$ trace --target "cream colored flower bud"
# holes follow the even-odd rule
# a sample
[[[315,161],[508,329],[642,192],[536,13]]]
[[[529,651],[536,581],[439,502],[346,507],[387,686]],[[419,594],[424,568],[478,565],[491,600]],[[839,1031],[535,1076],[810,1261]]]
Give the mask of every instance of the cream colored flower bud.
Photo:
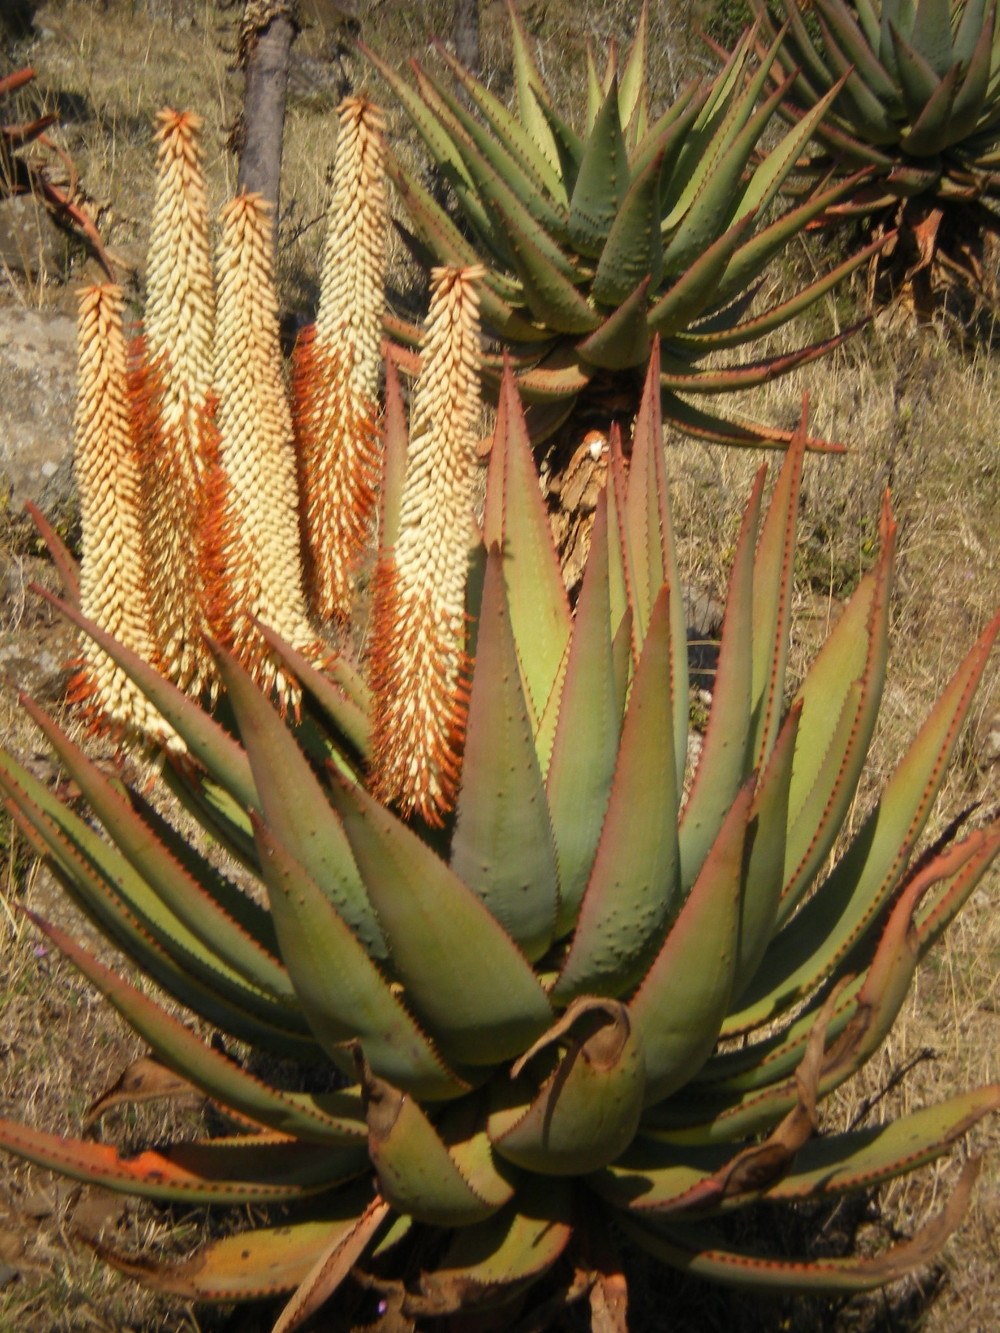
[[[421,351],[423,369],[413,392],[408,459],[395,548],[382,557],[376,583],[371,671],[374,699],[374,776],[377,795],[435,823],[450,806],[457,786],[467,707],[465,641],[465,593],[470,548],[475,536],[473,516],[480,409],[478,296],[474,285],[485,271],[478,267],[434,269],[426,332]]]
[[[80,501],[82,537],[81,611],[147,662],[157,658],[151,624],[142,515],[141,461],[134,437],[129,401],[126,342],[123,327],[123,299],[121,289],[110,284],[85,288],[80,294],[78,329],[79,356],[74,465]],[[85,636],[82,646],[83,668],[70,693],[93,709],[95,718],[181,750],[184,744],[114,661]]]
[[[163,669],[182,687],[199,694],[214,673],[204,641],[206,622],[202,603],[201,532],[203,518],[205,433],[212,387],[215,297],[207,207],[200,140],[201,118],[167,109],[158,113],[158,182],[153,214],[147,282],[144,362],[141,373],[141,392],[146,404],[140,419],[144,436],[149,588],[156,615],[155,629]]]
[[[370,540],[378,474],[378,409],[387,217],[384,171],[384,123],[380,111],[369,101],[350,97],[340,105],[336,160],[321,274],[321,294],[315,329],[301,341],[296,354],[295,388],[297,436],[311,604],[320,618],[345,621],[351,612],[352,577]]]
[[[221,536],[218,574],[224,586],[214,590],[213,629],[227,640],[249,671],[266,687],[275,684],[286,699],[295,693],[279,671],[252,618],[262,621],[294,647],[311,653],[317,638],[309,623],[302,586],[297,492],[292,424],[280,348],[277,299],[274,285],[269,207],[259,195],[240,195],[223,209],[218,254],[218,306],[216,336],[216,370],[218,463],[226,482],[220,500],[226,512],[209,516]]]

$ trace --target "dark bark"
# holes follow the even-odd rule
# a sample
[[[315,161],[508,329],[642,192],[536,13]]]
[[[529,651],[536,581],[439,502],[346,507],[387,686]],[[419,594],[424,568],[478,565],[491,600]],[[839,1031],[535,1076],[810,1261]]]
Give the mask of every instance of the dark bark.
[[[240,43],[246,79],[239,156],[238,189],[260,194],[273,204],[276,226],[280,207],[280,176],[283,132],[291,46],[297,30],[293,5],[274,1],[248,0]]]
[[[454,43],[456,56],[469,71],[478,76],[481,72],[482,65],[480,35],[480,0],[455,0],[454,9]]]

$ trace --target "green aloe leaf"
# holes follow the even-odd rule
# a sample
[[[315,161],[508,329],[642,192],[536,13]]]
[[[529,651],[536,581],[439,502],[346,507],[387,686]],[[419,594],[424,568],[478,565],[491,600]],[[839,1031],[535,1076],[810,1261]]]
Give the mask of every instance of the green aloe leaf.
[[[943,5],[939,0],[918,0],[910,38],[914,47],[942,79],[954,66],[955,60],[952,37],[952,5]]]
[[[459,1168],[436,1129],[416,1101],[367,1070],[363,1073],[363,1083],[368,1129],[368,1150],[382,1197],[399,1212],[435,1226],[469,1226],[488,1218],[513,1198],[514,1188],[495,1171],[492,1197],[485,1197],[475,1190]]]
[[[634,146],[644,136],[647,126],[649,106],[648,84],[649,42],[648,0],[644,0],[639,15],[631,47],[619,81],[619,105],[622,124],[628,128],[630,144]]]
[[[546,1175],[575,1175],[618,1157],[633,1139],[642,1110],[645,1071],[641,1043],[623,1004],[587,996],[574,1001],[556,1024],[511,1069],[515,1077],[540,1053],[558,1044],[565,1047],[539,1091],[526,1108],[517,1104],[517,1085],[512,1085],[514,1104],[505,1107],[502,1091],[487,1125],[497,1152],[520,1167]]]
[[[217,648],[216,658],[251,764],[260,796],[260,806],[269,829],[328,897],[335,909],[373,957],[385,957],[386,946],[351,854],[347,839],[313,770],[278,713],[229,653]]]
[[[347,1044],[358,1040],[371,1067],[416,1095],[434,1099],[448,1098],[467,1090],[468,1085],[447,1067],[381,972],[314,880],[260,820],[255,823],[272,913],[301,1007],[320,1045],[335,1062],[342,1062]]]
[[[859,78],[887,110],[894,112],[898,109],[899,97],[898,90],[888,71],[882,66],[874,53],[871,28],[863,32],[858,20],[845,5],[835,0],[815,0],[815,6],[826,27],[833,35],[847,59],[855,68]],[[863,17],[858,6],[859,18],[867,17],[870,21],[873,16],[871,11]]]
[[[978,1158],[966,1163],[955,1189],[944,1208],[914,1236],[869,1259],[832,1259],[788,1260],[721,1248],[713,1235],[688,1223],[670,1226],[645,1217],[641,1222],[628,1215],[618,1216],[625,1234],[660,1260],[684,1272],[748,1290],[841,1294],[874,1289],[909,1273],[914,1267],[931,1262],[964,1217],[979,1168]]]
[[[888,236],[877,239],[787,299],[777,303],[769,309],[742,322],[724,322],[721,327],[710,330],[705,324],[670,335],[672,345],[683,351],[701,355],[738,346],[763,337],[795,318],[817,302],[847,276],[869,262],[896,237],[894,230]]]
[[[0,1118],[0,1146],[37,1165],[85,1183],[147,1198],[188,1203],[257,1204],[284,1202],[329,1189],[357,1174],[366,1163],[365,1149],[326,1147],[266,1135],[170,1145],[161,1152],[148,1150],[132,1158],[122,1158],[114,1146],[50,1134]]]
[[[949,127],[951,143],[958,143],[973,133],[987,105],[992,60],[996,18],[996,7],[993,3],[988,17],[969,56],[963,62],[964,74],[953,104]],[[969,12],[977,7],[974,2],[966,5],[962,18],[963,25]],[[978,7],[982,8],[983,0],[979,0]]]
[[[592,289],[595,300],[608,306],[624,301],[637,285],[647,280],[653,292],[659,288],[663,270],[663,247],[660,225],[660,181],[663,159],[658,153],[632,180],[618,206],[608,232],[595,273]]]
[[[63,954],[87,977],[149,1046],[164,1065],[191,1082],[207,1096],[260,1125],[313,1143],[346,1145],[363,1143],[366,1130],[360,1097],[355,1093],[285,1095],[255,1077],[213,1046],[201,1040],[195,1033],[77,944],[66,933],[30,912],[28,917]]]
[[[524,126],[488,88],[468,71],[442,42],[434,42],[435,50],[490,125],[508,153],[517,161],[522,170],[536,178],[540,186],[550,195],[557,205],[568,206],[568,196],[563,182],[564,178],[553,164],[552,158],[542,151],[531,137],[524,134]],[[542,106],[543,115],[547,108]]]
[[[483,530],[486,547],[498,546],[504,556],[504,574],[512,626],[531,706],[538,717],[548,701],[570,639],[571,617],[567,595],[552,542],[548,517],[538,485],[523,409],[509,367],[502,382],[487,482]]]
[[[758,978],[741,999],[741,1013],[733,1022],[758,1023],[788,1005],[829,972],[871,920],[898,881],[927,818],[1000,625],[998,613],[959,668],[892,776],[876,806],[862,823],[850,845],[824,883],[779,934],[762,962]]]
[[[617,83],[613,83],[608,90],[586,142],[570,204],[568,232],[570,241],[579,253],[595,258],[600,256],[630,185],[630,173],[627,150],[620,120]]]
[[[657,339],[651,356],[633,434],[627,488],[612,483],[612,495],[620,502],[624,490],[622,514],[623,553],[626,561],[620,576],[630,586],[627,600],[622,586],[620,597],[631,606],[636,658],[644,641],[654,605],[664,585],[670,590],[670,695],[673,705],[674,737],[686,736],[688,717],[687,628],[666,475],[661,408],[659,339]],[[613,474],[616,480],[625,473],[619,438],[612,437]],[[678,790],[682,784],[686,755],[678,740],[676,755]],[[617,605],[613,605],[612,626],[616,624]]]
[[[269,627],[258,622],[257,628],[278,660],[303,689],[308,701],[317,707],[332,729],[332,734],[354,762],[368,759],[370,745],[370,692],[354,666],[340,653],[333,654],[319,670],[306,656],[289,645]]]
[[[192,1301],[246,1301],[260,1299],[296,1289],[323,1253],[327,1251],[333,1241],[349,1233],[372,1196],[369,1184],[360,1182],[330,1194],[320,1209],[311,1208],[309,1217],[215,1239],[184,1260],[169,1263],[141,1255],[126,1254],[101,1240],[89,1241],[96,1254],[119,1271],[147,1286]]]
[[[533,741],[531,722],[523,691],[504,585],[502,557],[495,546],[488,556],[465,741],[462,778],[451,850],[451,868],[481,899],[532,961],[542,956],[552,943],[559,903],[558,871],[542,776]]]
[[[518,273],[525,293],[525,302],[533,317],[558,332],[580,334],[592,332],[601,323],[601,317],[588,303],[576,285],[580,276],[555,244],[539,230],[525,225],[527,219],[517,217],[518,208],[512,195],[502,203],[495,195],[491,207],[510,240],[512,265]]]
[[[916,156],[928,156],[942,152],[953,143],[952,115],[962,69],[956,64],[948,72],[941,81],[914,124],[901,138],[900,143],[906,153]]]
[[[639,284],[622,302],[597,330],[576,345],[575,354],[590,365],[609,370],[626,370],[641,365],[649,358],[650,336],[647,314],[650,280],[648,276],[640,280]]]
[[[483,903],[414,832],[365,793],[332,775],[332,794],[390,948],[395,968],[415,1012],[424,1019],[446,1058],[478,1066],[516,1056],[549,1025],[551,1005],[527,960]]]
[[[559,158],[545,112],[551,105],[549,94],[533,57],[520,15],[513,0],[507,0],[507,8],[511,26],[515,88],[518,120],[528,128],[528,136],[537,150],[554,169],[558,167]]]
[[[519,1187],[516,1201],[478,1226],[456,1229],[438,1265],[421,1275],[421,1297],[410,1302],[414,1315],[451,1313],[479,1305],[486,1308],[506,1302],[553,1266],[563,1253],[573,1234],[571,1195],[568,1185],[552,1177],[541,1180],[527,1177]]]
[[[618,752],[625,696],[614,670],[609,583],[608,512],[606,492],[598,500],[586,569],[576,612],[547,778],[547,794],[560,871],[561,910],[556,934],[562,935],[573,926],[586,886],[605,815]]]
[[[670,596],[665,587],[656,602],[629,697],[608,804],[572,943],[551,993],[557,1004],[579,995],[621,995],[641,978],[661,944],[667,924],[679,906],[680,870],[677,836],[678,793],[674,746],[683,739],[674,736],[671,700],[671,649]]]
[[[802,1148],[792,1171],[768,1193],[771,1199],[813,1198],[871,1188],[938,1159],[983,1118],[1000,1110],[1000,1085],[994,1084],[958,1094],[947,1100],[880,1125],[841,1134],[818,1137]]]
[[[729,260],[756,222],[756,213],[749,212],[708,246],[654,304],[648,312],[648,321],[650,328],[667,340],[685,330],[695,316],[699,315],[709,306],[724,276]]]
[[[788,654],[798,505],[807,430],[807,406],[804,402],[800,425],[787,449],[761,529],[755,555],[753,578],[751,715],[753,732],[748,751],[754,765],[759,766],[766,762],[781,723],[785,696],[785,678]]]
[[[732,566],[709,721],[699,762],[680,823],[681,886],[686,890],[693,883],[734,799],[747,777],[752,758],[747,752],[750,738],[753,624],[753,556],[757,533],[764,476],[760,470],[746,510]]]
[[[284,966],[241,925],[166,848],[121,793],[41,709],[22,696],[22,705],[49,740],[97,817],[113,837],[114,843],[139,875],[183,926],[199,941],[255,987],[269,993],[284,1004],[294,1003],[294,993]]]
[[[734,800],[703,866],[655,961],[629,1004],[630,1018],[641,1034],[646,1057],[647,1104],[656,1105],[690,1080],[706,1060],[715,1043],[730,1001],[738,959],[743,856],[754,783],[750,778]]]
[[[554,203],[538,173],[515,150],[509,149],[493,130],[484,127],[431,75],[415,64],[421,94],[445,129],[450,133],[464,160],[468,173],[488,201],[497,189],[496,180],[501,181],[538,227],[558,241],[566,236],[567,211]]]
[[[933,97],[939,85],[940,77],[937,72],[917,49],[907,41],[906,36],[895,24],[889,24],[896,67],[908,115],[914,121],[918,119],[924,108]]]
[[[271,1050],[280,1037],[301,1056],[310,1046],[298,1011],[251,984],[193,935],[163,904],[117,850],[7,756],[0,754],[0,783],[43,856],[74,897],[134,962],[183,1004],[224,1029],[251,1041],[259,1040]]]
[[[256,806],[258,800],[246,755],[236,741],[197,704],[152,667],[72,607],[41,589],[41,594],[63,615],[92,640],[116,662],[183,740],[191,753],[234,798],[246,806]]]

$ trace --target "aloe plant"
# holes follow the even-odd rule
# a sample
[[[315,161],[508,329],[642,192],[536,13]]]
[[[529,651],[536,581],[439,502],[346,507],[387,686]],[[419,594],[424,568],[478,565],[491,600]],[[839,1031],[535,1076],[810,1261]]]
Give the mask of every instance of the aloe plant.
[[[343,655],[319,669],[265,626],[260,632],[303,696],[298,721],[284,720],[231,654],[216,649],[232,730],[73,607],[61,608],[122,670],[187,747],[164,758],[163,779],[206,837],[183,836],[140,791],[111,780],[35,702],[23,700],[90,809],[77,813],[9,754],[0,755],[0,787],[27,839],[74,900],[171,1000],[254,1050],[275,1052],[313,1072],[287,1086],[224,1052],[53,924],[32,918],[138,1032],[176,1087],[195,1087],[233,1126],[224,1136],[121,1154],[113,1145],[0,1120],[0,1145],[50,1170],[153,1200],[289,1207],[278,1221],[222,1238],[176,1263],[97,1244],[101,1256],[141,1281],[191,1299],[233,1301],[290,1292],[276,1333],[297,1327],[350,1277],[380,1294],[394,1329],[434,1316],[589,1290],[596,1328],[625,1327],[607,1221],[672,1268],[747,1288],[847,1292],[879,1285],[930,1259],[963,1214],[979,1163],[968,1161],[944,1210],[914,1236],[871,1258],[786,1259],[732,1249],[714,1222],[755,1204],[821,1200],[875,1185],[936,1159],[1000,1102],[1000,1086],[981,1087],[875,1127],[821,1133],[820,1105],[876,1052],[900,1010],[915,970],[1000,850],[1000,820],[958,839],[955,826],[922,853],[920,839],[1000,624],[998,615],[969,652],[866,815],[852,815],[885,682],[895,528],[883,503],[880,552],[790,700],[787,661],[795,526],[806,431],[796,431],[768,501],[758,474],[736,546],[708,730],[694,776],[685,773],[688,702],[685,635],[662,441],[655,347],[627,468],[615,434],[580,598],[571,611],[557,565],[523,413],[510,372],[502,385],[479,539],[470,558],[459,548],[469,615],[459,765],[435,827],[373,796],[370,770],[376,710],[366,681]],[[401,395],[391,365],[387,381],[385,518],[389,535],[433,492],[414,439],[409,467]],[[397,616],[376,632],[405,637],[411,626]],[[140,1092],[159,1087],[148,1062]]]
[[[367,47],[366,54],[394,92],[454,194],[463,228],[392,152],[388,169],[406,210],[411,248],[425,264],[485,263],[488,273],[482,296],[483,325],[503,347],[484,359],[484,375],[495,391],[505,354],[514,366],[533,438],[542,440],[572,416],[570,451],[581,443],[580,417],[605,430],[613,418],[628,424],[634,416],[653,337],[661,339],[662,412],[669,423],[698,438],[732,444],[786,443],[789,431],[720,416],[711,406],[716,396],[762,384],[833,349],[846,334],[748,361],[720,360],[745,351],[811,307],[874,252],[869,247],[775,304],[754,305],[762,273],[795,236],[854,187],[859,178],[819,186],[794,207],[783,208],[779,192],[840,88],[829,91],[792,130],[775,137],[776,111],[792,80],[765,96],[781,43],[755,57],[755,34],[748,32],[713,82],[690,85],[655,119],[650,111],[647,10],[643,5],[632,49],[619,68],[613,52],[603,77],[589,59],[586,103],[575,126],[542,79],[515,8],[509,0],[517,104],[512,111],[439,45],[437,50],[455,85],[412,60],[413,84]],[[405,347],[416,343],[416,330],[392,317],[386,327]]]
[[[849,5],[843,0],[815,0],[806,16],[794,0],[780,0],[784,24],[779,35],[774,6],[751,0],[760,28],[759,41],[777,41],[773,78],[787,80],[783,112],[794,125],[810,120],[821,102],[827,108],[815,131],[813,149],[805,164],[809,177],[827,179],[866,167],[875,174],[830,210],[831,214],[861,215],[875,234],[898,228],[898,239],[882,253],[891,260],[897,286],[902,277],[913,286],[918,313],[929,313],[936,288],[956,276],[976,293],[995,301],[996,208],[1000,198],[1000,37],[995,0],[867,0]]]

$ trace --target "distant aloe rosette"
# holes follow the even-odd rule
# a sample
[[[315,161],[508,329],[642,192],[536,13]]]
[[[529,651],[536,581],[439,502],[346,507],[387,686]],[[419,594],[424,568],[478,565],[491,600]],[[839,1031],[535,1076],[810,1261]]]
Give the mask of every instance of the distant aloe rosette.
[[[650,114],[647,10],[642,6],[631,51],[619,69],[613,53],[603,78],[590,61],[582,131],[556,102],[541,76],[516,10],[510,1],[516,104],[511,111],[440,44],[437,49],[458,89],[414,60],[412,84],[369,49],[365,53],[392,89],[455,197],[462,226],[391,150],[386,163],[406,213],[411,249],[424,264],[486,264],[481,310],[485,329],[508,350],[536,441],[581,418],[605,430],[613,419],[628,426],[637,409],[643,371],[655,336],[661,339],[662,410],[669,423],[698,438],[732,444],[787,444],[788,430],[727,418],[701,406],[722,394],[760,385],[830,351],[841,335],[744,362],[719,359],[758,343],[810,308],[873,253],[869,248],[771,305],[755,306],[761,274],[795,237],[858,182],[821,184],[795,207],[782,207],[780,191],[839,90],[831,89],[790,132],[776,136],[777,110],[790,81],[765,97],[767,79],[776,75],[777,42],[756,58],[754,33],[747,33],[714,81],[689,85],[655,121]],[[486,382],[496,392],[504,358],[500,351],[483,359]],[[386,328],[403,346],[415,347],[417,333],[394,316]],[[568,427],[571,452],[585,432]]]
[[[1000,32],[994,0],[862,0],[850,6],[842,0],[814,0],[807,12],[793,0],[782,0],[778,8],[753,0],[752,7],[760,25],[760,40],[777,42],[774,77],[787,79],[782,113],[795,124],[810,116],[821,101],[828,104],[804,163],[810,179],[844,176],[862,167],[872,175],[831,208],[830,215],[866,216],[875,230],[899,226],[894,262],[925,302],[942,279],[958,277],[978,293],[996,296],[986,248],[998,239],[997,208],[1000,203]]]
[[[196,844],[163,819],[144,794],[110,780],[36,704],[25,701],[90,810],[80,815],[9,755],[0,754],[0,787],[32,847],[142,973],[191,1013],[253,1049],[340,1071],[340,1087],[253,1072],[52,924],[37,925],[123,1013],[163,1066],[227,1113],[225,1135],[122,1155],[113,1145],[0,1120],[0,1145],[51,1170],[148,1198],[254,1208],[253,1229],[210,1241],[188,1260],[162,1261],[99,1243],[98,1253],[140,1280],[189,1299],[232,1301],[290,1292],[278,1333],[298,1327],[352,1276],[385,1298],[384,1329],[448,1314],[589,1293],[596,1330],[624,1303],[612,1236],[623,1234],[684,1274],[765,1290],[851,1292],[882,1284],[929,1260],[963,1216],[979,1163],[967,1162],[948,1203],[912,1237],[869,1257],[773,1257],[735,1249],[713,1222],[759,1203],[823,1202],[933,1162],[1000,1103],[1000,1086],[981,1087],[879,1125],[819,1133],[821,1104],[880,1048],[903,1004],[915,970],[1000,850],[1000,820],[957,837],[957,824],[922,852],[922,836],[1000,625],[1000,615],[982,632],[869,809],[855,807],[885,681],[895,525],[883,504],[880,551],[797,688],[787,670],[795,538],[805,431],[796,433],[767,503],[758,474],[736,546],[707,733],[692,783],[686,783],[688,689],[682,601],[665,469],[655,353],[626,468],[615,433],[580,599],[569,608],[513,378],[502,384],[481,529],[466,580],[474,654],[455,804],[438,803],[439,828],[387,808],[370,789],[376,712],[368,685],[343,655],[319,669],[266,628],[269,649],[302,690],[302,717],[291,727],[229,653],[218,653],[231,725],[225,728],[139,657],[66,607],[185,739],[189,757],[163,765],[170,789],[207,838]],[[390,521],[408,456],[399,390],[390,367],[385,429]],[[136,1096],[157,1087],[155,1065],[137,1081]],[[258,1214],[269,1203],[285,1209],[272,1224]]]

